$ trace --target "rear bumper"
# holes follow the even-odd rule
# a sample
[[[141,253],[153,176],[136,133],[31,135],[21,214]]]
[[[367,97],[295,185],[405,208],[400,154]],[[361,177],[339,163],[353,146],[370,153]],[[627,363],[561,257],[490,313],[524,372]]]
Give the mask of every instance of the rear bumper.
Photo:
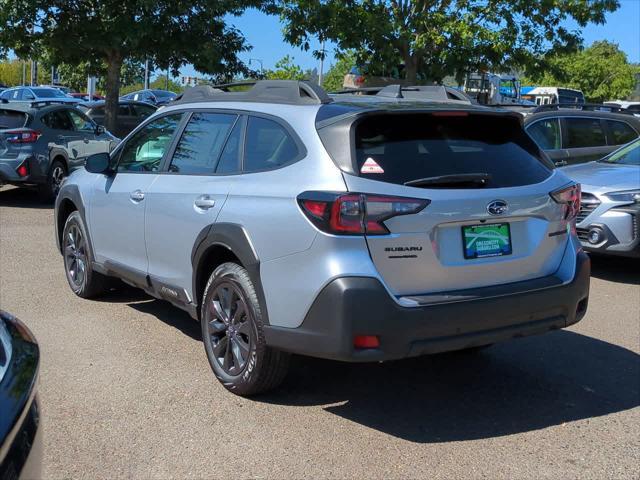
[[[577,255],[574,279],[564,285],[551,281],[545,286],[538,280],[502,286],[498,296],[494,287],[489,298],[482,298],[482,288],[472,293],[475,299],[448,303],[440,303],[414,307],[404,307],[395,302],[377,279],[365,277],[345,277],[334,280],[324,288],[314,302],[301,326],[294,329],[270,326],[265,327],[266,340],[270,346],[293,353],[345,361],[358,362],[390,360],[479,346],[567,327],[581,320],[586,312],[589,294],[590,262],[586,254],[580,251]],[[380,348],[354,349],[353,338],[357,335],[377,335],[380,341]],[[455,297],[460,298],[462,292],[456,292]]]
[[[0,157],[0,182],[16,185],[34,185],[46,182],[46,173],[43,173],[43,166],[42,162],[37,161],[33,154],[29,153],[21,154],[16,157],[6,158]],[[23,164],[27,164],[29,174],[24,177],[20,177],[17,172],[18,167]]]

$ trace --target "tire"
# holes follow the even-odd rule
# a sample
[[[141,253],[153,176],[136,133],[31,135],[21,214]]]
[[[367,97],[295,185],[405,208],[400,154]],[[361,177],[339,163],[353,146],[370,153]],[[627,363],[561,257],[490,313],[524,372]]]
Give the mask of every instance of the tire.
[[[268,391],[280,385],[287,373],[290,354],[269,348],[266,344],[263,327],[262,314],[253,284],[246,270],[236,263],[224,263],[216,268],[210,277],[205,288],[201,308],[201,322],[204,346],[210,365],[216,377],[230,392],[242,396],[249,396]]]
[[[72,291],[80,297],[88,299],[97,297],[109,290],[110,279],[92,269],[91,258],[93,258],[85,227],[79,212],[75,211],[68,216],[64,226],[62,239],[63,259],[66,277]]]
[[[38,186],[38,192],[41,200],[47,202],[55,200],[59,191],[63,180],[68,174],[67,169],[64,163],[56,159],[51,165],[47,176],[46,183]]]

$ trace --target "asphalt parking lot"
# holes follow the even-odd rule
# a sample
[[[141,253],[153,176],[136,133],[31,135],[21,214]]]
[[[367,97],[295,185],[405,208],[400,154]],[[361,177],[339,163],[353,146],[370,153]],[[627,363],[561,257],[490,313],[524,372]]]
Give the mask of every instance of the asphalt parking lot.
[[[0,307],[18,316],[33,329],[42,349],[39,393],[44,417],[44,475],[48,478],[249,478],[639,478],[640,468],[640,263],[622,259],[594,258],[589,312],[582,322],[567,330],[501,344],[476,355],[448,354],[383,364],[357,365],[297,358],[286,382],[278,391],[249,401],[229,394],[212,376],[202,347],[199,325],[181,311],[127,286],[97,302],[76,298],[66,284],[61,257],[55,249],[52,207],[39,204],[35,192],[0,187]]]

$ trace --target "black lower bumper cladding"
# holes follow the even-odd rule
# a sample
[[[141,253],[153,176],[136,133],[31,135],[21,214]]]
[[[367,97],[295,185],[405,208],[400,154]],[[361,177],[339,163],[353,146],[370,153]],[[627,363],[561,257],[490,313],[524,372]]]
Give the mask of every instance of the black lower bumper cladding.
[[[536,280],[502,286],[498,295],[495,287],[489,287],[483,299],[481,288],[468,295],[475,299],[445,303],[435,303],[413,307],[403,307],[393,300],[380,282],[376,278],[354,277],[338,278],[326,286],[318,296],[300,327],[294,329],[270,326],[266,328],[267,342],[270,346],[294,353],[338,360],[357,362],[390,360],[485,345],[514,338],[543,333],[552,330],[564,328],[581,320],[586,312],[589,294],[590,260],[583,251],[577,255],[576,273],[572,281],[564,285],[557,279],[549,277],[547,282]],[[354,337],[359,335],[378,336],[380,344],[378,348],[355,349],[353,345]]]

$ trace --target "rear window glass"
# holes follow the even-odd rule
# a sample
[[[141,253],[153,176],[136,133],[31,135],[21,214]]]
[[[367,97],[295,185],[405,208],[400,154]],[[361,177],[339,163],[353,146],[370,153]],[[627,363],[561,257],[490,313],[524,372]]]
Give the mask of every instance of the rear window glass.
[[[355,135],[357,171],[361,177],[397,184],[403,184],[413,180],[450,175],[487,174],[488,178],[485,186],[491,188],[507,187],[538,183],[550,176],[551,169],[544,165],[538,148],[522,129],[518,121],[510,117],[503,117],[461,113],[462,116],[437,116],[429,114],[402,115],[378,115],[365,118],[357,124]]]
[[[0,129],[5,129],[20,128],[25,126],[28,117],[26,113],[9,110],[0,109]]]

